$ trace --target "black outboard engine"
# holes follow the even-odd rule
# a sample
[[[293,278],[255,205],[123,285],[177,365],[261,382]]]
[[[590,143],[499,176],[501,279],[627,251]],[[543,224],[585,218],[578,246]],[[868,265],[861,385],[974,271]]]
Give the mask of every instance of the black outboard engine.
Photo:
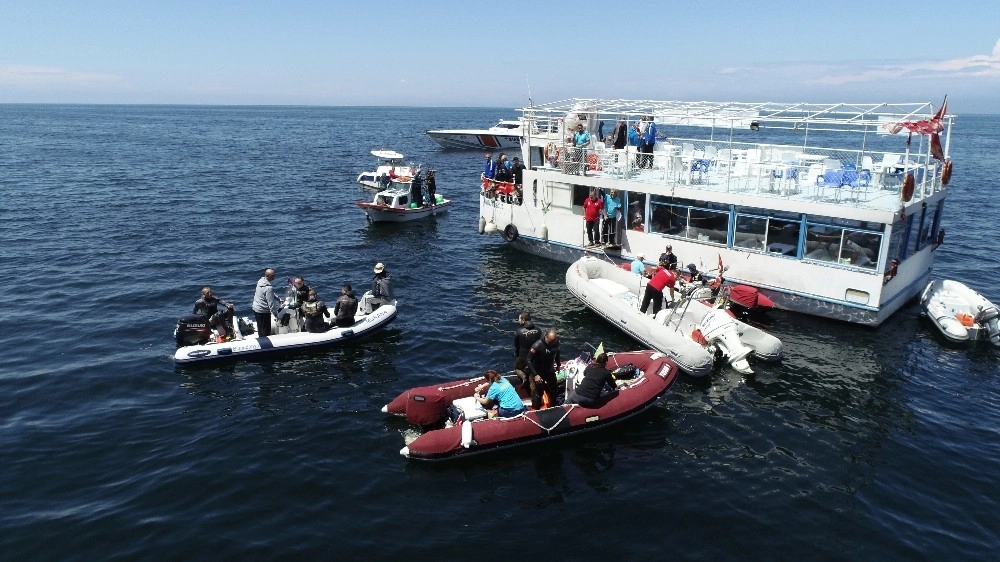
[[[191,345],[200,345],[208,343],[211,337],[212,330],[208,323],[208,318],[200,315],[191,315],[178,318],[175,334],[176,342],[178,348]]]
[[[988,307],[981,310],[976,316],[974,321],[986,329],[990,341],[993,345],[1000,346],[1000,311],[995,307]]]

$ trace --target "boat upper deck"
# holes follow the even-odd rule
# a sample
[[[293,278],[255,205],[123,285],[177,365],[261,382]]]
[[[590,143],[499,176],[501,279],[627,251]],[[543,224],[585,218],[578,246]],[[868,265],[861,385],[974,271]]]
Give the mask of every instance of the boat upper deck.
[[[819,105],[809,104],[678,102],[573,99],[522,109],[525,119],[534,124],[522,139],[526,159],[535,170],[664,186],[668,189],[704,191],[707,199],[714,193],[730,193],[890,211],[898,210],[908,175],[912,177],[913,203],[947,188],[941,180],[954,117],[925,103],[860,105],[850,104]],[[613,141],[618,128],[634,129],[632,142],[615,149]],[[578,148],[573,137],[580,125],[591,135],[591,141]],[[640,140],[652,122],[656,141],[651,147],[642,146]]]

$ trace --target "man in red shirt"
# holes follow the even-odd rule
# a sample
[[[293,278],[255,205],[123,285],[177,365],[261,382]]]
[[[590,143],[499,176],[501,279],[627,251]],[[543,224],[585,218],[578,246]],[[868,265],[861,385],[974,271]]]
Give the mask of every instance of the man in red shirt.
[[[600,240],[598,225],[599,218],[604,208],[603,202],[597,195],[597,189],[591,189],[589,197],[585,200],[583,204],[587,235],[589,241],[588,246],[593,246],[596,240]]]
[[[658,266],[647,284],[641,304],[640,311],[645,314],[651,299],[653,303],[653,314],[658,313],[662,307],[663,295],[663,289],[668,286],[669,290],[670,300],[672,303],[674,296],[674,288],[676,281],[676,276],[671,270],[667,269],[662,266]]]

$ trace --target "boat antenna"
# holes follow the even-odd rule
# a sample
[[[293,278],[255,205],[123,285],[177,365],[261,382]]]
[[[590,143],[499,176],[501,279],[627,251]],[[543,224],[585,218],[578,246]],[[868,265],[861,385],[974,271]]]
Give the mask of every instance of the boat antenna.
[[[530,92],[530,82],[526,73],[526,79],[528,98],[528,106],[529,108],[533,106],[533,104]]]

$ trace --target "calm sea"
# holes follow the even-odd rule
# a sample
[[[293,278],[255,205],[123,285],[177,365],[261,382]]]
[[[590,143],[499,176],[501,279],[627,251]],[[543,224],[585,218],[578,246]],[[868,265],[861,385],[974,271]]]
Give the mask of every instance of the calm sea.
[[[516,112],[496,109],[0,105],[0,260],[6,273],[9,310],[0,317],[0,558],[8,560],[193,559],[342,559],[346,558],[507,559],[521,554],[571,559],[989,560],[999,551],[1000,391],[997,350],[948,347],[920,319],[914,303],[875,330],[778,312],[772,330],[784,343],[788,359],[746,378],[724,370],[705,382],[682,378],[654,409],[628,423],[581,437],[448,464],[414,464],[397,455],[409,426],[378,409],[408,387],[511,365],[513,319],[523,307],[532,310],[540,326],[561,329],[564,349],[598,341],[615,350],[636,346],[578,303],[564,287],[564,265],[510,251],[497,238],[477,235],[480,152],[442,152],[425,134],[426,129],[483,127]],[[279,280],[301,274],[331,302],[343,282],[367,286],[374,263],[384,261],[396,281],[401,314],[388,331],[348,347],[265,361],[179,370],[172,363],[174,321],[189,311],[204,283],[248,313],[254,285],[264,267],[276,267]],[[1000,270],[993,245],[1000,208],[995,191],[1000,116],[961,116],[951,148],[956,163],[935,274],[958,279],[1000,302]],[[457,201],[449,215],[405,226],[370,225],[352,202],[362,197],[354,178],[375,163],[369,150],[389,147],[438,172],[439,193]]]

